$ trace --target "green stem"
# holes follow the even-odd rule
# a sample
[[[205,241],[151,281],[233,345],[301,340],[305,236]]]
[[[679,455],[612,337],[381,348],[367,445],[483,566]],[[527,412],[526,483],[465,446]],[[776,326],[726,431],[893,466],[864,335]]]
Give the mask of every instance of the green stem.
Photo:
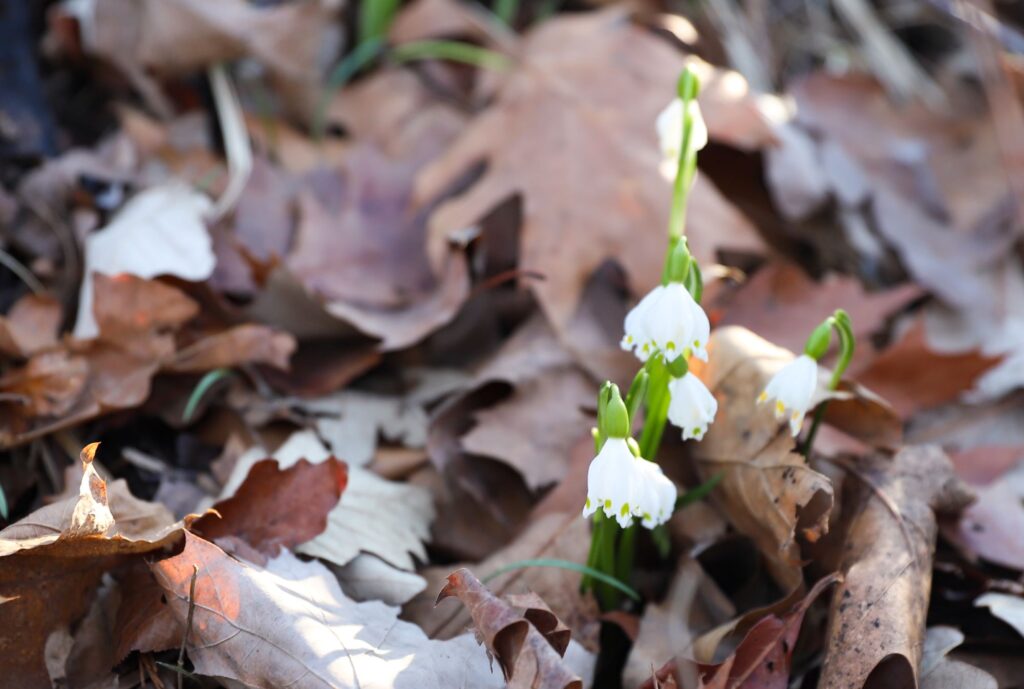
[[[849,316],[844,310],[838,309],[828,321],[830,325],[838,334],[840,341],[840,354],[828,385],[828,391],[835,391],[838,387],[842,377],[851,362],[855,347],[855,341]],[[820,404],[813,417],[812,424],[802,448],[803,454],[809,458],[819,427],[823,420],[829,401],[826,399]]]
[[[646,414],[639,442],[641,456],[651,461],[656,461],[657,454],[661,441],[666,423],[670,397],[668,390],[669,374],[665,364],[660,358],[651,358],[647,365],[649,376],[646,410]]]

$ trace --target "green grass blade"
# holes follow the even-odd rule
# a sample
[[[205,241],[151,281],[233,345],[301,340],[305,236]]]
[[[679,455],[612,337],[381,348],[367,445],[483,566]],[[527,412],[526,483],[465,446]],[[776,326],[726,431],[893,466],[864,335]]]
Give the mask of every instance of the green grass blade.
[[[482,583],[486,583],[501,575],[514,570],[531,567],[548,567],[565,569],[586,575],[597,581],[604,583],[622,592],[634,600],[640,600],[640,596],[635,590],[616,578],[586,565],[566,560],[545,558],[539,559],[527,559],[516,561],[500,568],[482,579]]]
[[[392,58],[399,63],[425,59],[437,59],[463,63],[482,68],[497,70],[505,70],[511,66],[512,61],[508,56],[482,47],[459,41],[441,40],[422,40],[402,44],[393,48],[392,53]]]
[[[493,12],[507,25],[511,27],[519,12],[519,0],[495,0]]]
[[[199,381],[188,400],[183,413],[183,423],[189,423],[197,408],[199,403],[208,391],[220,380],[233,374],[232,370],[228,368],[219,368],[209,372]]]
[[[390,27],[398,6],[398,0],[363,0],[360,6],[358,36],[360,44],[376,39],[383,39]]]
[[[721,481],[724,477],[724,472],[719,472],[713,476],[706,482],[688,491],[678,498],[674,509],[679,510],[706,497]]]
[[[372,38],[358,44],[354,50],[339,61],[328,76],[314,114],[313,131],[314,139],[318,141],[323,138],[326,128],[326,122],[327,110],[335,95],[350,81],[381,53],[385,45],[382,38]]]

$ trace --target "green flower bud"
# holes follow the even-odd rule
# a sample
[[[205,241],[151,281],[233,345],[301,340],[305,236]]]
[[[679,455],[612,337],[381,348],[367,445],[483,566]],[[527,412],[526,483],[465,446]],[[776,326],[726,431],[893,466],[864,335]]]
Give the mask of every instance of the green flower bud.
[[[700,82],[698,77],[691,67],[686,67],[680,76],[677,85],[677,90],[679,98],[686,102],[694,99],[698,96],[700,88]]]
[[[813,330],[804,347],[804,352],[816,361],[820,360],[827,352],[830,344],[832,328],[832,318],[829,318]]]
[[[630,436],[630,430],[629,413],[617,386],[612,383],[611,388],[611,395],[606,406],[604,422],[605,433],[608,438],[626,438]]]
[[[670,243],[663,274],[663,284],[674,282],[686,284],[693,260],[688,248],[685,238],[672,238]]]

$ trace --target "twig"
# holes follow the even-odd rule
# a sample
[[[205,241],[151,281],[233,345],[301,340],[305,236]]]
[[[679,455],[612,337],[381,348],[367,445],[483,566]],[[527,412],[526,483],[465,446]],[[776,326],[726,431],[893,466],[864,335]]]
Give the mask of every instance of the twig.
[[[0,248],[0,264],[7,268],[19,278],[34,294],[38,296],[45,293],[45,288],[27,267],[25,266],[12,255]]]
[[[898,97],[905,98],[916,94],[932,107],[942,106],[946,100],[942,91],[897,39],[893,37],[872,8],[865,0],[831,0],[836,12],[852,29],[860,39],[865,55],[877,77]]]
[[[187,641],[191,633],[192,626],[195,607],[195,589],[199,568],[197,564],[193,564],[193,572],[190,583],[189,598],[189,605],[186,624],[186,629],[182,641],[177,661],[177,667],[178,671],[177,680],[177,689],[182,689],[184,676],[186,672],[184,669],[184,660]]]

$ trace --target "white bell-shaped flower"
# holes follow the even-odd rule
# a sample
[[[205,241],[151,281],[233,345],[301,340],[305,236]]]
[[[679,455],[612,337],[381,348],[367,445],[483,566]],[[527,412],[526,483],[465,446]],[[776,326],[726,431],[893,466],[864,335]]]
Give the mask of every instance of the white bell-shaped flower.
[[[683,377],[671,379],[668,385],[670,396],[668,415],[669,421],[681,429],[683,440],[692,439],[701,440],[716,415],[718,404],[715,398],[700,379],[688,371]]]
[[[661,173],[669,180],[674,180],[677,173],[682,144],[684,106],[681,98],[676,98],[657,116],[656,127],[663,159],[660,169]],[[692,117],[691,136],[691,144],[694,150],[702,150],[708,143],[708,133],[707,128],[696,100],[691,100],[688,107]]]
[[[625,334],[621,342],[622,349],[634,352],[641,362],[660,351],[668,363],[689,352],[703,360],[707,360],[706,346],[710,333],[710,324],[704,311],[681,283],[672,282],[667,285],[657,286],[642,299],[627,315],[624,324]]]
[[[663,474],[661,467],[656,463],[640,459],[637,464],[637,470],[641,478],[638,484],[638,488],[635,500],[634,515],[641,520],[641,524],[646,528],[651,529],[668,521],[673,512],[677,496],[677,490],[675,484]]]
[[[608,518],[615,518],[623,529],[632,524],[637,484],[640,478],[636,465],[637,459],[631,451],[625,438],[609,437],[592,462],[588,471],[588,491],[583,516],[588,517],[600,508]]]
[[[810,355],[802,354],[778,371],[773,377],[758,398],[759,404],[774,399],[774,413],[777,420],[788,419],[791,432],[794,437],[799,434],[804,417],[810,408],[817,385],[818,377],[818,369],[817,362]]]

